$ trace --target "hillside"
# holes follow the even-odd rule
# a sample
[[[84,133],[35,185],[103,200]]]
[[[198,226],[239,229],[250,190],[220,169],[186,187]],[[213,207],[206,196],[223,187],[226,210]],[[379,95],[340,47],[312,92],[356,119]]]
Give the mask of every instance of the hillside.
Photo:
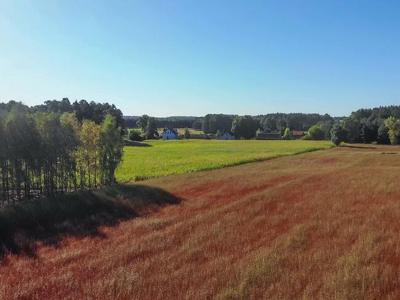
[[[0,298],[73,299],[79,298],[154,299],[200,299],[217,297],[221,299],[300,298],[326,298],[375,299],[387,297],[400,298],[398,275],[400,268],[400,242],[398,238],[400,211],[399,207],[400,187],[397,183],[400,169],[400,148],[383,146],[355,146],[337,148],[223,169],[160,178],[142,182],[143,186],[165,192],[178,200],[170,204],[112,225],[97,227],[97,235],[69,236],[60,241],[56,247],[46,243],[39,244],[35,250],[35,258],[22,255],[7,255],[0,267]],[[150,199],[155,196],[150,193],[145,197]]]

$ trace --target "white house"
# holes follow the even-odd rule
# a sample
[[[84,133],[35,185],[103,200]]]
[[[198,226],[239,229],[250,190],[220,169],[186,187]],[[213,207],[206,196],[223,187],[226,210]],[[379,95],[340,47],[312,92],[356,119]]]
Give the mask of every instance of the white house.
[[[165,128],[164,129],[162,133],[162,138],[165,140],[171,140],[178,139],[178,134],[176,130],[175,129]]]

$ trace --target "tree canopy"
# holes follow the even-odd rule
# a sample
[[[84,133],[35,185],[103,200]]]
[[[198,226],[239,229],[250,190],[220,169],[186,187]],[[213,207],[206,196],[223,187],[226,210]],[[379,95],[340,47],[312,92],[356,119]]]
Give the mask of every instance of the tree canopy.
[[[235,137],[240,138],[249,139],[255,137],[256,133],[257,130],[259,126],[257,121],[250,116],[246,115],[247,116],[238,116],[234,118],[232,125],[232,130],[231,130]]]
[[[110,114],[106,114],[100,124],[91,119],[79,120],[73,109],[63,112],[54,108],[54,112],[27,107],[17,102],[13,102],[0,105],[0,164],[0,203],[8,203],[27,198],[34,198],[43,195],[51,196],[56,193],[95,188],[113,183],[115,170],[122,157],[122,147],[121,130],[116,117]],[[67,101],[63,101],[67,108]]]
[[[339,124],[335,124],[332,128],[331,133],[331,142],[337,146],[346,141],[348,137],[348,132],[347,130],[343,128],[343,126]]]
[[[389,139],[391,144],[394,145],[399,143],[400,133],[400,120],[395,118],[396,117],[390,116],[392,117],[387,118],[384,123],[387,129]]]
[[[75,101],[71,104],[68,98],[64,98],[60,101],[56,100],[48,100],[44,102],[44,104],[34,106],[30,109],[34,112],[44,112],[60,114],[67,112],[71,112],[75,113],[77,119],[81,122],[84,120],[91,120],[98,124],[102,123],[106,116],[106,115],[110,115],[114,117],[116,121],[118,127],[124,128],[124,121],[122,112],[113,104],[105,103],[97,103],[93,101],[89,102],[85,100]]]

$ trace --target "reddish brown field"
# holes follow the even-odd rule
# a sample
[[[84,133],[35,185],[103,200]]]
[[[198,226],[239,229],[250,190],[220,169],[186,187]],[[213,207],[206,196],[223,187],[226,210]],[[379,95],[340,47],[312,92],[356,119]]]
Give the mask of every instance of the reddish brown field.
[[[400,298],[400,148],[374,146],[357,148],[345,147],[211,171],[168,177],[146,181],[144,185],[163,189],[181,199],[181,203],[168,205],[144,216],[129,219],[112,226],[98,228],[102,236],[66,237],[57,247],[38,245],[35,258],[16,254],[5,256],[0,267],[0,299],[45,299],[229,299],[314,298],[363,299]]]

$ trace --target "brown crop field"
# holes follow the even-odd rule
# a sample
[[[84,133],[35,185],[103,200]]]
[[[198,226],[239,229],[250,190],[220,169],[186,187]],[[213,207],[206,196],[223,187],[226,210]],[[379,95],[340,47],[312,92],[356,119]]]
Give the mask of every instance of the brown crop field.
[[[142,182],[140,186],[147,191],[143,197],[173,197],[177,200],[161,206],[160,201],[149,201],[153,205],[113,224],[96,228],[96,234],[84,235],[66,235],[55,245],[41,239],[32,251],[9,254],[3,256],[0,267],[0,299],[233,299],[310,298],[363,299],[400,298],[400,147],[380,146],[343,147],[221,169],[159,178]]]

